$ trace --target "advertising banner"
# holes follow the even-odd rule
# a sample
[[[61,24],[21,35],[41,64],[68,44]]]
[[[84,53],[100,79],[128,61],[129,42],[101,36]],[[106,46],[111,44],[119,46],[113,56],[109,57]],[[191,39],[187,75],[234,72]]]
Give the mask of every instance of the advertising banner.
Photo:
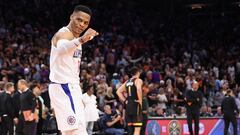
[[[152,119],[148,121],[148,122],[146,130],[146,135],[190,135],[188,129],[188,127],[186,119]],[[223,119],[215,118],[207,118],[205,119],[200,119],[199,128],[199,135],[223,135],[224,126],[224,122]],[[231,123],[229,129],[229,134],[233,134],[233,129]],[[240,134],[239,127],[240,129],[240,119],[238,119],[238,134]],[[194,126],[193,129],[194,131]]]

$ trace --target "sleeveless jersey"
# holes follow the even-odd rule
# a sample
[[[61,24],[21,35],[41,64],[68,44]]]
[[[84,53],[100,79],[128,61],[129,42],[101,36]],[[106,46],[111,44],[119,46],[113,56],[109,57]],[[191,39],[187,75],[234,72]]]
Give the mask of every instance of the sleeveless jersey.
[[[79,75],[80,71],[80,66],[82,54],[82,47],[80,44],[77,49],[71,52],[68,52],[63,54],[59,54],[57,48],[52,43],[51,47],[50,60],[50,77],[51,82],[58,83],[62,84],[71,83],[75,84],[80,83],[80,79]],[[57,32],[68,32],[70,31],[67,27],[63,27]]]
[[[133,100],[131,101],[138,100],[137,91],[137,89],[134,83],[134,81],[137,79],[135,78],[128,80],[126,84],[127,95],[128,95],[127,99],[128,101]]]
[[[128,100],[126,107],[126,111],[127,115],[137,115],[141,112],[138,111],[140,111],[140,107],[139,103],[134,100],[138,100],[137,89],[137,88],[134,82],[135,82],[136,78],[131,78],[133,79],[128,80],[125,87],[126,87],[127,95],[127,102]]]

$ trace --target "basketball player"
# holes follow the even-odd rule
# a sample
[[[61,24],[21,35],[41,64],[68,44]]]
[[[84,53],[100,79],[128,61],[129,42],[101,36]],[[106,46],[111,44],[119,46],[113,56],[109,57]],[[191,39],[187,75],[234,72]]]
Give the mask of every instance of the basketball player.
[[[142,124],[142,89],[143,81],[139,78],[140,76],[140,72],[138,68],[135,67],[131,69],[131,72],[132,78],[127,81],[117,90],[117,94],[122,101],[126,104],[126,118],[128,129],[128,134],[131,135],[140,135],[141,128]],[[127,97],[126,99],[123,95],[123,91],[127,93]]]
[[[79,84],[80,80],[79,76],[81,59],[82,51],[82,45],[97,36],[98,34],[96,31],[90,28],[88,30],[87,28],[89,24],[92,12],[87,6],[77,5],[74,10],[70,17],[70,21],[68,25],[60,29],[53,37],[51,41],[50,68],[50,78],[49,93],[52,106],[55,112],[58,126],[58,128],[62,133],[64,135],[87,135],[85,122],[84,115],[84,107],[82,101],[82,92]],[[80,35],[81,33],[87,29],[87,30],[81,37]]]

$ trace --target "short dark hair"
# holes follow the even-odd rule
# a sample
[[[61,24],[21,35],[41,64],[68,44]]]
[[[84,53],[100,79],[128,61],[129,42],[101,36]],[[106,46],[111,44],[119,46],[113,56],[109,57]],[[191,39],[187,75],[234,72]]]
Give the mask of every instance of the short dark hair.
[[[92,85],[88,85],[86,88],[87,92],[88,91],[94,86]]]
[[[75,6],[75,7],[73,12],[77,12],[81,11],[90,15],[91,16],[92,16],[92,12],[90,8],[86,6],[82,5],[79,5]]]
[[[29,89],[32,90],[37,87],[40,89],[40,85],[37,83],[34,82],[30,84]]]
[[[135,67],[131,68],[130,72],[132,76],[136,75],[138,71],[139,72],[140,71],[139,68]]]

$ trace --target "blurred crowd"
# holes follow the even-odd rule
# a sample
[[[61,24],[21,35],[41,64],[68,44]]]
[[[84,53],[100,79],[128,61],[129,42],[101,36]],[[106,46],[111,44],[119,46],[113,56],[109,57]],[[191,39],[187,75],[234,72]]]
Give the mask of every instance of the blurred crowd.
[[[111,2],[103,2],[99,1],[89,5],[93,10],[93,15],[90,27],[94,27],[100,33],[99,37],[83,46],[83,55],[81,65],[81,86],[84,94],[89,86],[93,86],[93,93],[96,97],[98,109],[103,113],[110,114],[111,109],[120,116],[118,124],[112,126],[124,128],[124,114],[123,107],[116,95],[117,88],[123,83],[130,78],[128,70],[134,66],[140,67],[142,71],[141,77],[144,81],[143,92],[148,105],[147,113],[149,116],[166,117],[186,117],[185,100],[184,102],[185,92],[192,89],[191,83],[196,80],[200,85],[199,89],[204,95],[201,111],[201,117],[221,117],[221,101],[223,100],[225,92],[229,89],[233,89],[235,100],[240,110],[240,58],[238,57],[240,53],[240,41],[238,37],[240,36],[239,18],[235,16],[212,16],[206,15],[176,16],[169,18],[158,17],[160,11],[148,8],[144,9],[136,3],[120,1],[113,7]],[[12,82],[16,85],[19,79],[24,79],[31,83],[33,82],[38,83],[42,93],[36,96],[43,98],[49,117],[54,116],[51,112],[51,109],[47,90],[48,88],[50,40],[54,33],[61,27],[67,24],[72,7],[77,4],[80,0],[74,0],[70,3],[65,0],[55,1],[41,0],[35,0],[31,3],[24,0],[20,1],[8,0],[7,4],[3,1],[0,5],[0,70],[1,92],[5,91],[4,86],[8,82]],[[11,96],[18,91],[17,86],[15,91],[11,92]],[[104,129],[110,125],[103,124]]]

